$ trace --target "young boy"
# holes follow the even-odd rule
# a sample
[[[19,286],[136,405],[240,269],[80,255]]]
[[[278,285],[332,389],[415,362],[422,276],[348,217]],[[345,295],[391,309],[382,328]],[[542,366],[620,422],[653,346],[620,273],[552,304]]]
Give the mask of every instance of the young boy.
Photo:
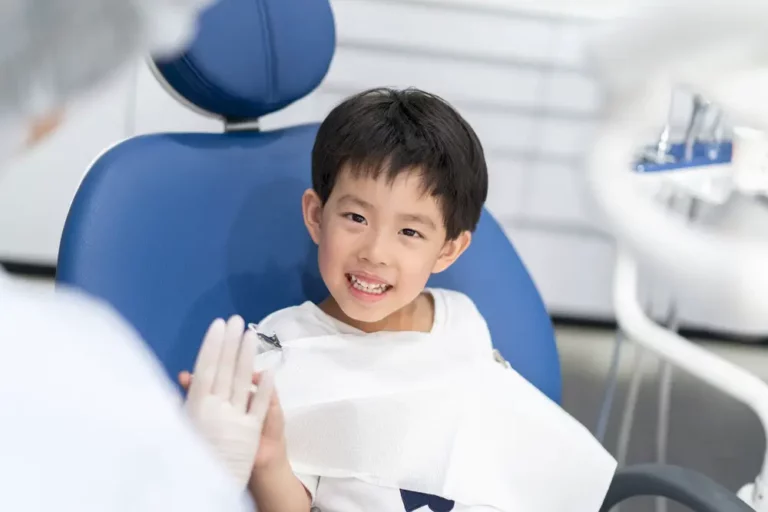
[[[334,108],[319,128],[312,156],[312,189],[305,191],[302,202],[305,224],[318,249],[318,265],[331,296],[317,306],[310,302],[274,313],[259,323],[259,332],[277,335],[283,344],[295,339],[321,335],[373,333],[384,331],[414,331],[438,334],[444,330],[456,329],[455,323],[477,323],[484,329],[471,341],[483,347],[491,358],[491,342],[487,327],[470,299],[456,291],[424,290],[430,275],[447,269],[468,247],[488,192],[488,175],[482,147],[473,129],[450,105],[433,95],[417,90],[376,89],[353,96]],[[363,510],[362,506],[349,508],[337,503],[341,496],[365,496],[365,503],[378,503],[382,510],[404,510],[403,502],[416,497],[358,481],[321,478],[310,475],[298,475],[320,510]],[[266,493],[278,493],[278,485],[254,489],[258,503]]]
[[[381,393],[381,382],[388,382],[385,392],[410,394],[409,382],[423,381],[400,371],[395,362],[419,357],[448,367],[459,361],[493,361],[493,350],[487,325],[469,297],[454,291],[425,288],[430,275],[446,270],[469,246],[488,191],[488,175],[482,147],[472,128],[452,107],[438,97],[418,90],[373,89],[349,98],[334,109],[320,126],[312,155],[312,187],[301,199],[305,224],[318,249],[318,265],[330,296],[318,305],[309,302],[270,314],[258,324],[257,331],[291,355],[294,364],[277,386],[287,414],[297,410],[300,417],[308,403],[323,403],[319,417],[308,414],[294,425],[283,419],[282,409],[275,398],[266,417],[249,487],[261,512],[324,511],[401,511],[498,510],[492,507],[472,506],[391,485],[380,475],[388,472],[392,463],[375,476],[370,461],[355,460],[363,439],[408,439],[412,431],[398,437],[388,431],[399,429],[398,420],[423,433],[420,444],[439,446],[440,426],[435,426],[433,444],[425,424],[433,420],[426,411],[404,407],[387,416],[371,409],[368,393]],[[336,468],[360,465],[360,479],[336,469],[321,475],[297,468],[287,455],[296,448],[323,467],[324,458],[342,457]],[[440,460],[425,461],[423,480],[442,471]],[[412,393],[426,393],[425,408],[447,397],[431,394],[426,385]],[[340,370],[323,374],[321,358],[332,359]],[[243,332],[242,320],[235,318],[233,332]],[[305,361],[300,349],[313,345]],[[379,451],[371,458],[386,459],[386,453]],[[334,448],[334,430],[342,443]],[[352,376],[344,382],[339,372]],[[410,451],[401,458],[417,457]],[[379,437],[376,428],[388,432]],[[360,451],[363,460],[369,452]],[[432,452],[440,457],[439,447]]]

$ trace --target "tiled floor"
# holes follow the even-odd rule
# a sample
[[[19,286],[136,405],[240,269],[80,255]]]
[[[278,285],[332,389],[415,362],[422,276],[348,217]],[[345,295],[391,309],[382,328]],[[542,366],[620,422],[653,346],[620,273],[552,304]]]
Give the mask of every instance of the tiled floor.
[[[755,415],[743,405],[679,371],[674,373],[668,443],[668,462],[701,471],[734,491],[755,477],[764,455],[766,446],[765,435]],[[563,407],[594,431],[603,395],[614,344],[614,332],[601,330],[560,327],[557,331],[563,374]],[[658,396],[658,361],[651,355],[646,355],[643,363],[644,375],[636,408],[634,426],[628,452],[628,464],[655,461],[655,443]],[[707,348],[740,365],[764,379],[768,379],[768,347],[714,343],[705,343]],[[624,347],[619,376],[619,384],[605,442],[612,453],[616,453],[617,433],[635,356],[634,347],[627,342]],[[655,503],[650,499],[639,499],[622,506],[622,512],[652,511]],[[51,289],[50,281],[38,280],[34,284],[44,289]],[[684,508],[673,505],[667,510],[675,512]]]

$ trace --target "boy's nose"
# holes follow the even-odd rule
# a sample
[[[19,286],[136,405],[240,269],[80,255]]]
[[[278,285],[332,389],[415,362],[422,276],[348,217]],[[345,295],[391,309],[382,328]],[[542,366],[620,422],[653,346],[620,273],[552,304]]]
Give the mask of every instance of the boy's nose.
[[[389,248],[389,242],[383,234],[379,233],[371,233],[366,239],[360,252],[359,257],[371,264],[376,265],[387,265],[390,263]]]

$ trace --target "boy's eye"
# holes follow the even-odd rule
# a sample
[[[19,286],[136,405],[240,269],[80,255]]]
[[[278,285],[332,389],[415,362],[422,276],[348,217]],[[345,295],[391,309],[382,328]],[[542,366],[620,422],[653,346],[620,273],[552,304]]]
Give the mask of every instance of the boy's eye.
[[[419,238],[423,238],[421,234],[418,232],[414,230],[409,228],[404,228],[406,229],[401,230],[401,233],[406,236],[409,237]]]
[[[345,213],[344,217],[356,223],[360,223],[363,224],[367,221],[366,220],[363,216],[355,213]]]

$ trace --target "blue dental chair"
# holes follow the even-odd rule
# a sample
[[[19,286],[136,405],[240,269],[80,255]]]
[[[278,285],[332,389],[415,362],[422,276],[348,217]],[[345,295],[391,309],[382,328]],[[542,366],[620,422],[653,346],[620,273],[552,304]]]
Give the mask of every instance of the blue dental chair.
[[[56,282],[79,288],[109,302],[140,332],[174,381],[179,370],[191,369],[205,330],[212,319],[237,313],[254,322],[275,310],[308,300],[321,301],[327,293],[319,275],[316,250],[303,225],[300,206],[301,193],[310,186],[310,154],[317,127],[316,123],[265,132],[242,127],[309,94],[325,76],[334,52],[335,40],[333,17],[327,0],[222,0],[203,15],[198,37],[184,55],[172,61],[154,63],[160,79],[184,100],[220,118],[227,128],[224,133],[155,134],[133,138],[110,149],[93,164],[75,196],[62,236]],[[515,369],[555,401],[560,401],[560,372],[552,325],[536,288],[516,252],[492,216],[484,212],[471,247],[450,270],[434,277],[429,285],[462,290],[474,300],[488,322],[496,347]],[[666,496],[701,512],[730,512],[751,510],[731,493],[701,475],[676,467],[639,466],[618,472],[604,504],[603,511],[632,495]]]

